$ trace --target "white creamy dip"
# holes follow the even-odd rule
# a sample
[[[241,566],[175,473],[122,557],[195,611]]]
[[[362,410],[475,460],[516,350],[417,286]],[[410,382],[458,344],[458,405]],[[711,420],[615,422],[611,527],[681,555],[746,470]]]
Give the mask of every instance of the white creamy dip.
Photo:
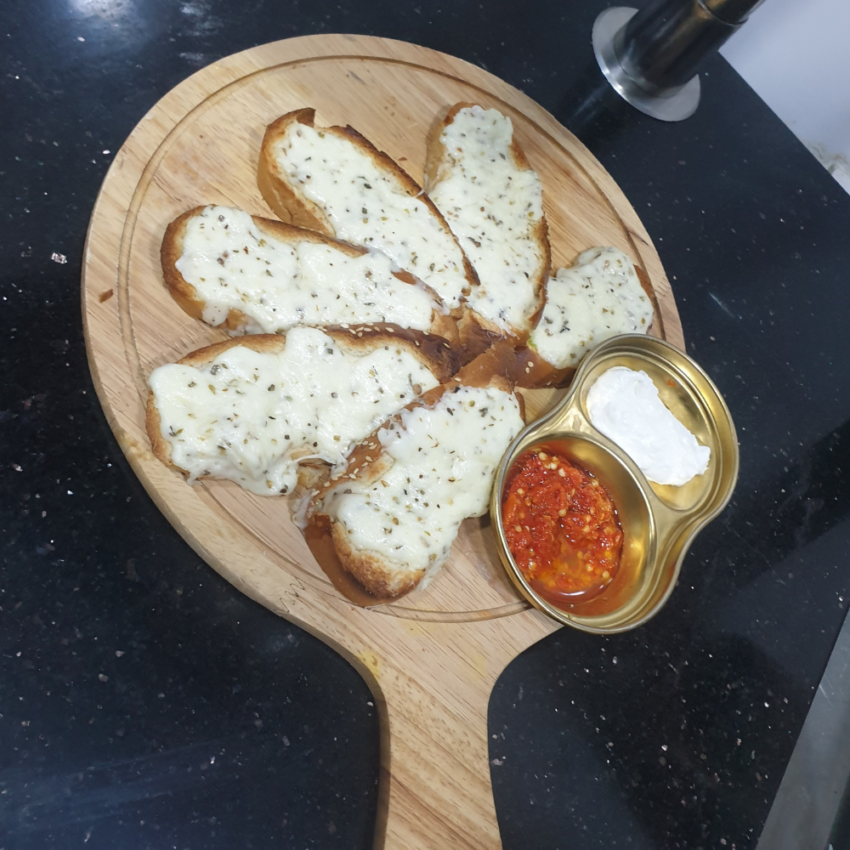
[[[349,140],[293,121],[273,148],[274,157],[293,185],[308,199],[321,208],[333,227],[338,239],[384,252],[402,269],[410,272],[432,288],[449,308],[457,307],[468,284],[464,271],[463,254],[455,241],[421,197],[411,197],[393,174],[375,163],[372,157]]]
[[[376,483],[366,486],[354,480],[342,493],[338,490],[325,502],[324,511],[345,525],[351,544],[357,549],[376,553],[399,569],[417,572],[425,569],[427,579],[445,562],[463,519],[482,515],[487,511],[495,470],[510,442],[523,426],[516,397],[498,389],[464,387],[445,393],[432,408],[416,407],[402,411],[399,421],[378,432],[383,449],[393,465]]]
[[[602,374],[589,389],[586,403],[591,422],[602,433],[617,444],[630,456],[649,479],[657,483],[680,486],[706,471],[710,457],[710,449],[699,444],[696,438],[670,411],[660,399],[656,386],[645,372],[632,370],[625,367],[612,367]]]
[[[546,292],[546,302],[539,321],[529,340],[529,345],[547,362],[559,369],[577,365],[584,355],[610,337],[627,333],[646,333],[652,321],[653,312],[651,302],[642,288],[632,261],[623,252],[611,247],[591,248],[580,254],[572,267],[558,270],[556,277],[549,280]]]
[[[446,219],[478,273],[480,286],[471,292],[468,301],[474,310],[504,330],[529,328],[529,319],[539,305],[539,296],[535,294],[533,281],[549,271],[540,267],[545,262],[533,233],[543,218],[541,181],[535,171],[518,169],[510,150],[513,133],[511,120],[496,110],[474,106],[459,110],[440,136],[446,156],[429,195]]]
[[[170,443],[173,463],[190,474],[191,481],[205,475],[233,480],[254,493],[269,495],[290,492],[296,484],[297,460],[306,456],[338,464],[354,444],[421,392],[436,386],[436,379],[410,352],[390,344],[362,354],[351,354],[319,329],[295,327],[287,335],[282,353],[259,353],[243,346],[232,347],[201,368],[178,364],[163,365],[151,374],[149,382],[161,420],[161,434]]]
[[[231,309],[242,311],[250,320],[246,332],[281,333],[297,324],[320,326],[374,322],[391,322],[406,328],[428,331],[437,303],[423,286],[404,283],[392,275],[393,263],[388,256],[373,250],[355,258],[330,245],[302,240],[289,242],[260,231],[246,211],[220,206],[207,206],[200,215],[191,217],[185,229],[182,253],[175,266],[204,302],[203,321],[215,326],[223,323]]]

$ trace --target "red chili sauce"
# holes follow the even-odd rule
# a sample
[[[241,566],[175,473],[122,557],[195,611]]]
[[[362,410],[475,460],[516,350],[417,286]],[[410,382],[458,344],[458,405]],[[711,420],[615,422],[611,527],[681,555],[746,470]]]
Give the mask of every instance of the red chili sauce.
[[[623,537],[615,506],[605,488],[594,476],[574,465],[561,454],[536,449],[524,453],[514,465],[512,478],[503,499],[502,511],[505,534],[515,561],[533,589],[552,604],[561,607],[591,598],[605,589],[617,573],[622,549]]]

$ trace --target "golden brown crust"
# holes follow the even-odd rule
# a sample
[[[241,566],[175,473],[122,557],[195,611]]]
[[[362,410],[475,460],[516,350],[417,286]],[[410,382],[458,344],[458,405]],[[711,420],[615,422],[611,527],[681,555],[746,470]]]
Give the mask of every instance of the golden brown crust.
[[[263,196],[274,212],[283,220],[335,236],[334,228],[321,209],[305,197],[289,181],[287,176],[280,168],[274,155],[275,144],[283,138],[291,125],[295,122],[314,127],[315,109],[305,108],[287,113],[268,125],[262,142],[258,165],[258,185]],[[373,160],[376,166],[394,177],[398,184],[408,195],[425,203],[442,228],[457,244],[463,259],[467,288],[478,284],[477,274],[459,244],[441,213],[412,177],[387,154],[379,149],[351,126],[333,126],[323,128],[323,132],[332,134],[345,139]]]
[[[299,486],[305,491],[307,491],[321,487],[328,478],[330,473],[330,467],[322,461],[310,458],[299,462],[297,470],[297,481]]]
[[[214,361],[219,355],[232,348],[240,346],[247,348],[259,353],[278,353],[285,348],[286,341],[284,335],[266,334],[257,334],[227,340],[209,345],[191,352],[178,360],[177,364],[200,368]]]
[[[314,531],[331,537],[334,552],[324,551],[323,557],[336,559],[342,568],[355,578],[374,598],[376,603],[396,598],[414,589],[424,577],[425,572],[400,570],[373,553],[356,550],[351,546],[344,526],[322,511],[324,500],[338,490],[344,490],[354,475],[359,486],[368,486],[377,481],[391,465],[380,444],[379,433],[401,419],[401,410],[377,429],[351,451],[343,468],[338,469],[334,475],[313,493],[307,513]],[[492,387],[508,392],[513,392],[515,360],[513,349],[509,343],[500,341],[459,371],[451,380],[432,389],[402,410],[408,410],[420,407],[433,407],[445,394],[453,392],[459,387]]]
[[[322,329],[342,347],[351,350],[373,351],[378,345],[403,344],[411,353],[415,354],[421,363],[429,369],[438,381],[443,382],[449,379],[458,369],[458,354],[446,340],[442,337],[385,323],[375,323],[371,325],[352,326],[348,329],[336,328]]]
[[[322,332],[334,339],[340,347],[352,351],[370,351],[381,345],[401,344],[405,347],[443,383],[456,372],[457,355],[442,337],[384,323],[375,323],[371,325],[354,325],[349,328],[323,328]],[[286,336],[273,334],[256,334],[231,339],[204,347],[188,354],[176,362],[182,365],[202,367],[213,361],[217,356],[234,347],[242,346],[261,353],[278,353],[285,348]]]
[[[350,542],[347,529],[343,523],[335,522],[331,524],[330,532],[335,549],[344,568],[351,574],[378,600],[388,600],[395,599],[413,590],[420,582],[425,574],[425,570],[403,571],[387,566],[380,557],[373,553],[356,549]]]
[[[446,162],[447,157],[445,147],[442,142],[442,134],[446,127],[452,123],[458,112],[465,108],[472,108],[475,104],[468,102],[458,102],[448,109],[443,118],[434,122],[429,132],[426,144],[426,160],[424,174],[424,183],[426,191],[430,191],[440,180],[440,169]]]
[[[532,237],[537,243],[541,251],[541,256],[533,283],[537,308],[528,316],[528,327],[524,332],[527,337],[543,310],[545,295],[545,288],[548,281],[551,265],[551,245],[549,240],[548,223],[544,215],[537,223],[532,232]]]
[[[543,359],[536,350],[528,346],[520,346],[515,350],[516,364],[517,386],[527,389],[554,388],[565,387],[569,385],[576,371],[575,366],[558,369]]]
[[[465,329],[460,327],[461,343],[471,358],[477,356],[486,340],[501,336],[513,338],[519,343],[525,342],[544,306],[545,287],[551,264],[551,248],[548,236],[548,226],[545,215],[535,225],[531,234],[539,249],[539,263],[531,280],[536,306],[527,319],[528,328],[512,328],[506,333],[496,324],[475,313],[465,317]],[[450,161],[442,140],[442,134],[462,109],[471,108],[477,105],[469,102],[459,102],[452,106],[442,120],[435,122],[429,133],[426,158],[425,179],[426,190],[430,193],[440,181],[447,178],[451,171]],[[510,151],[514,164],[518,170],[528,171],[532,169],[524,152],[516,139],[512,137]]]
[[[472,387],[494,387],[509,393],[513,392],[516,383],[515,360],[513,347],[510,341],[504,340],[499,340],[474,360],[464,366],[453,378],[451,383]]]
[[[153,455],[167,466],[184,473],[186,472],[173,464],[170,443],[163,438],[161,431],[161,417],[155,403],[155,398],[153,392],[149,390],[146,405],[145,428],[151,443]]]
[[[432,316],[432,322],[429,332],[446,340],[455,353],[458,360],[457,366],[462,365],[463,361],[458,326],[456,321],[452,315],[440,313],[435,311]]]
[[[519,341],[505,335],[497,325],[485,319],[467,305],[457,322],[460,349],[461,363],[464,365],[471,362],[498,341],[508,339],[517,345]]]
[[[199,298],[195,287],[188,283],[177,269],[176,264],[182,255],[186,226],[191,218],[201,213],[205,207],[199,206],[185,212],[174,220],[167,226],[160,249],[161,265],[165,284],[173,298],[187,314],[196,319],[202,319],[203,302]]]
[[[283,115],[267,126],[261,147],[258,164],[258,187],[264,198],[276,215],[283,221],[334,236],[334,229],[321,209],[294,189],[280,169],[274,154],[275,142],[284,137],[291,123],[300,123],[310,127],[314,126],[315,110],[311,108],[303,108]]]
[[[207,206],[198,206],[182,214],[167,226],[160,251],[162,271],[166,286],[176,302],[190,317],[203,321],[204,302],[193,285],[186,281],[176,265],[183,253],[186,228],[191,219],[202,214]],[[316,231],[278,221],[255,216],[251,216],[253,223],[260,231],[274,240],[291,244],[302,242],[327,245],[350,257],[359,257],[368,253],[368,249],[347,243]],[[432,322],[429,332],[442,337],[455,347],[459,346],[459,334],[455,320],[450,314],[441,312],[444,308],[438,294],[407,271],[394,271],[393,276],[403,283],[424,287],[439,307],[432,310]],[[244,333],[252,320],[243,312],[232,308],[219,326],[236,333]]]
[[[650,325],[647,329],[647,333],[654,328],[656,318],[661,314],[658,305],[657,298],[648,275],[644,269],[636,264],[633,265],[637,274],[638,280],[644,292],[650,300],[653,310],[653,318]]]

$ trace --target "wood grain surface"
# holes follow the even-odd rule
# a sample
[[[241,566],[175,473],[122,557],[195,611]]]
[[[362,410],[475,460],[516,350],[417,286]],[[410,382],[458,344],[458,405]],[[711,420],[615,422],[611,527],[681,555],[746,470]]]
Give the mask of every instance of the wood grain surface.
[[[655,293],[656,315],[652,332],[682,347],[681,328],[672,293],[658,257],[638,217],[607,172],[574,137],[524,94],[475,66],[419,46],[363,36],[323,35],[280,41],[230,56],[196,73],[165,96],[139,123],[114,160],[92,214],[84,260],[83,307],[88,356],[97,392],[116,437],[146,489],[177,530],[206,562],[248,596],[316,635],[347,657],[367,680],[381,709],[382,767],[376,848],[497,848],[500,842],[490,783],[486,718],[489,696],[499,674],[514,657],[559,626],[526,604],[516,593],[500,566],[486,518],[465,523],[446,567],[428,588],[381,609],[361,609],[340,597],[317,566],[290,518],[287,499],[256,497],[225,481],[192,486],[153,458],[144,429],[145,380],[152,369],[225,336],[190,318],[168,296],[159,269],[159,248],[166,225],[186,209],[206,202],[237,206],[257,215],[273,217],[257,189],[255,167],[265,126],[287,110],[313,105],[320,125],[351,124],[421,181],[428,130],[448,107],[461,99],[497,108],[512,119],[517,137],[542,180],[555,266],[569,264],[583,248],[609,244],[624,250],[648,275]],[[531,417],[548,408],[564,391],[537,391],[525,394]]]

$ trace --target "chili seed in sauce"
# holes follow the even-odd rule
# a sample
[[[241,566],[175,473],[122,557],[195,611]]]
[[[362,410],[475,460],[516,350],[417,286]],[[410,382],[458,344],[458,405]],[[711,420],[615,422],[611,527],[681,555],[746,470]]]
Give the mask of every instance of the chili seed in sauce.
[[[615,506],[604,486],[588,472],[575,465],[559,453],[528,451],[517,460],[514,474],[503,500],[503,518],[508,545],[516,563],[532,587],[553,604],[571,604],[596,595],[607,587],[617,574],[622,550],[623,534]]]

